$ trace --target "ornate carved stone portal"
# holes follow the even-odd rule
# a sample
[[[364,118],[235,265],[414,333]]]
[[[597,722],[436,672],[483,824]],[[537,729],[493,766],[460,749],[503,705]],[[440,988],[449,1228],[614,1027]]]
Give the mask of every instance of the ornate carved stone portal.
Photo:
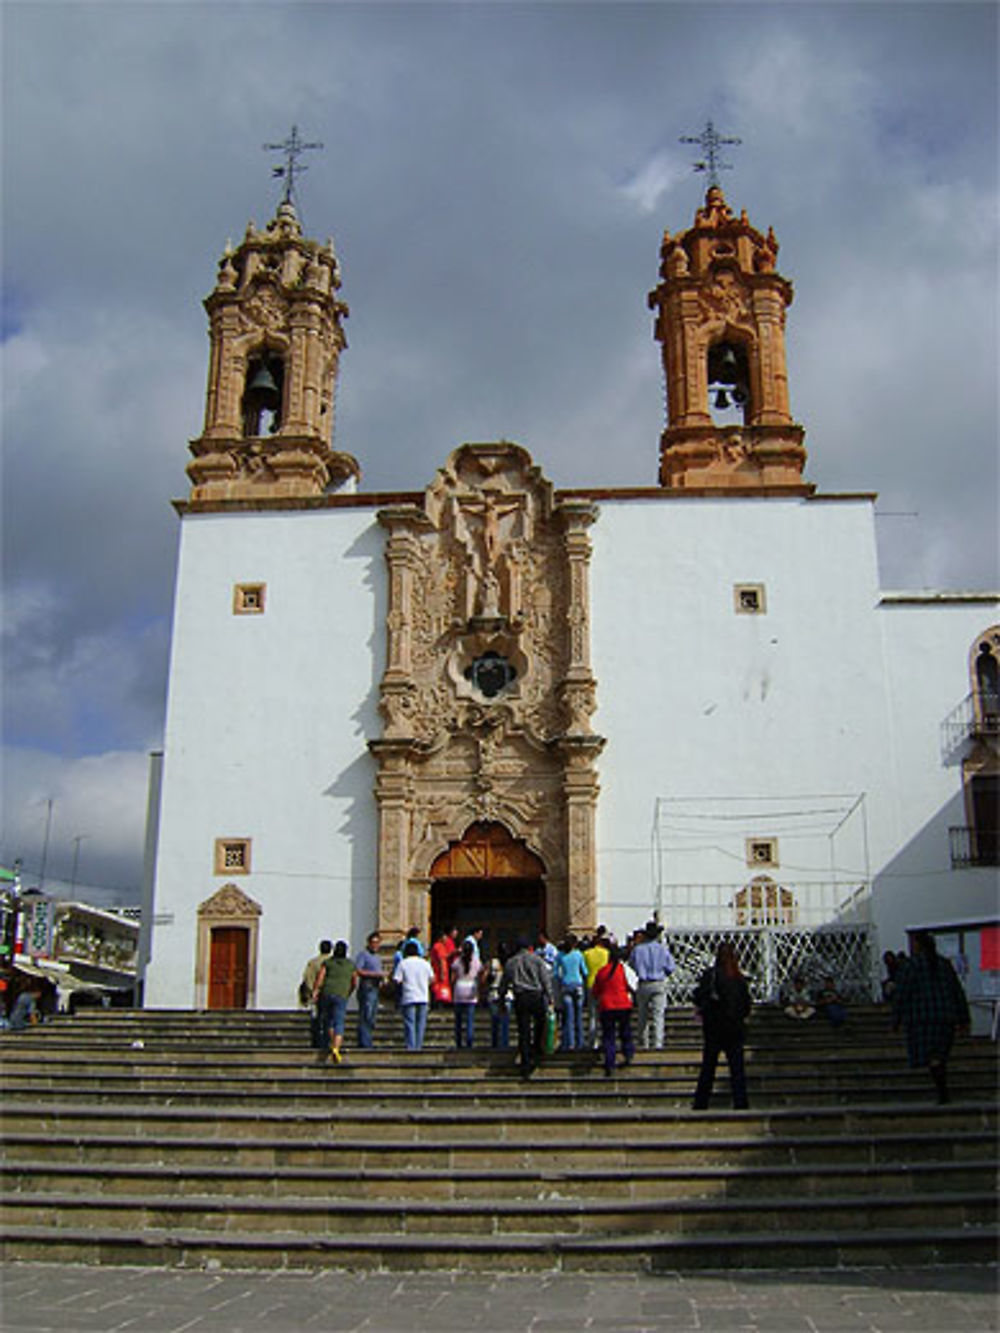
[[[598,782],[594,764],[605,742],[591,730],[596,693],[589,652],[589,527],[597,513],[592,501],[571,499],[556,503],[552,487],[522,448],[506,441],[457,448],[418,503],[383,509],[378,519],[388,532],[386,555],[389,570],[387,663],[381,686],[382,737],[369,744],[378,764],[376,795],[379,813],[379,928],[388,935],[427,921],[434,862],[476,822],[500,823],[545,866],[546,924],[551,933],[592,928],[596,915],[595,817]]]

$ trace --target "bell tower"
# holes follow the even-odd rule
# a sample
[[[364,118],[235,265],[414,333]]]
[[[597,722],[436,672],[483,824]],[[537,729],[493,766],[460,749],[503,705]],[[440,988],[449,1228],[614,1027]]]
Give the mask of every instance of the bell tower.
[[[189,444],[194,459],[188,466],[192,501],[243,500],[317,496],[361,475],[355,458],[332,448],[336,383],[340,355],[346,343],[342,325],[349,308],[337,297],[341,275],[331,240],[324,245],[303,237],[295,207],[287,195],[272,221],[261,231],[251,223],[235,251],[228,245],[219,265],[217,284],[204,303],[209,317],[210,358],[203,434]]]
[[[690,229],[674,237],[665,231],[660,252],[660,282],[647,299],[655,315],[654,337],[661,343],[667,402],[667,425],[661,435],[659,481],[667,489],[790,490],[809,494],[813,488],[801,479],[805,460],[804,431],[790,416],[784,337],[785,314],[793,295],[791,283],[774,271],[778,246],[772,230],[765,236],[751,226],[745,212],[734,218],[717,183],[712,183]]]

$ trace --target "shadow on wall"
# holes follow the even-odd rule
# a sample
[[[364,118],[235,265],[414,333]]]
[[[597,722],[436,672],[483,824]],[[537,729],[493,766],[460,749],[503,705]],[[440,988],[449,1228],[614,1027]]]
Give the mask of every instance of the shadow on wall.
[[[373,516],[371,523],[346,552],[348,559],[362,562],[363,572],[361,582],[370,595],[372,617],[367,639],[364,643],[344,644],[345,651],[368,654],[372,672],[367,692],[358,702],[350,717],[357,730],[357,756],[333,778],[322,794],[340,802],[344,814],[336,831],[348,840],[350,846],[349,927],[352,953],[360,948],[370,930],[375,927],[377,914],[377,816],[374,794],[376,766],[367,749],[367,742],[381,734],[378,697],[385,656],[384,631],[387,607],[383,533]]]
[[[961,948],[968,968],[965,984],[969,1000],[978,1003],[995,984],[996,978],[979,970],[979,931],[975,929],[949,931],[945,928],[967,926],[982,922],[997,922],[1000,897],[1000,867],[993,865],[952,865],[951,829],[965,827],[968,821],[963,797],[959,792],[928,820],[873,879],[873,916],[877,926],[880,950],[908,950],[908,928],[936,925],[943,952],[952,955]],[[959,838],[955,844],[960,853],[965,843]]]

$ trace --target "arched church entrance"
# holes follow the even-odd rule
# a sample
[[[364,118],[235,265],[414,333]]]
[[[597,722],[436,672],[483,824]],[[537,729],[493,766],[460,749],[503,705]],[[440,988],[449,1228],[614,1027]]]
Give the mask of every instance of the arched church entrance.
[[[534,941],[539,930],[545,928],[545,870],[543,862],[500,823],[480,822],[471,824],[462,838],[437,857],[432,866],[430,899],[432,938],[452,926],[457,926],[462,937],[477,926],[484,929],[483,951],[493,953],[501,940],[513,945],[522,934]]]

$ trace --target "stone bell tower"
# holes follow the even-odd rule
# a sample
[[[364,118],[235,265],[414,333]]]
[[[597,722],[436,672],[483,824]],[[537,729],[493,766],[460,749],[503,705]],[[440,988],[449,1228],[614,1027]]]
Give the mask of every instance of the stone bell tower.
[[[268,226],[258,231],[251,222],[238,248],[227,247],[220,263],[216,286],[205,302],[210,324],[210,359],[203,434],[189,445],[194,460],[188,465],[192,501],[318,496],[360,476],[356,459],[332,448],[336,381],[340,354],[346,343],[342,323],[349,310],[336,294],[340,286],[339,267],[330,241],[323,245],[303,237],[294,205],[287,197]]]
[[[785,315],[793,294],[791,284],[774,270],[779,245],[770,229],[765,237],[750,225],[745,212],[734,218],[718,184],[712,183],[690,229],[673,238],[665,231],[661,248],[660,282],[647,299],[656,314],[654,337],[661,343],[666,386],[667,424],[661,436],[659,484],[670,489],[776,490],[809,493],[813,488],[802,480],[804,429],[793,421],[789,409],[784,333]],[[713,415],[713,407],[736,414],[738,421]]]

